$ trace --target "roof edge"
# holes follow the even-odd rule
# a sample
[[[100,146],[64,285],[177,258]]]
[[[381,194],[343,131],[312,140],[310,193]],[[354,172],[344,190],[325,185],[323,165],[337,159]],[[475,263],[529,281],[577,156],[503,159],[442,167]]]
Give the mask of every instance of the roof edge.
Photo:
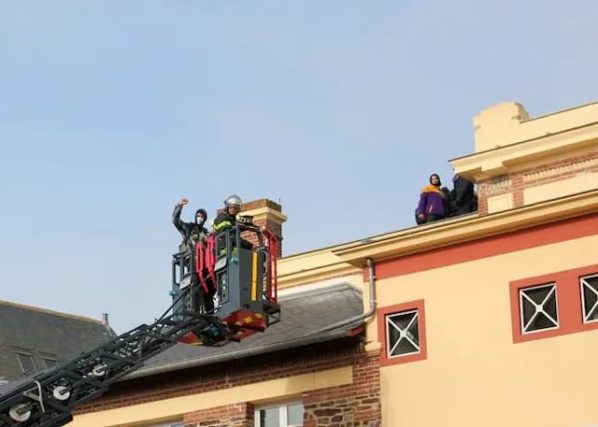
[[[122,378],[119,382],[157,375],[159,374],[213,364],[226,361],[248,357],[260,354],[266,354],[298,347],[330,341],[340,338],[353,338],[358,339],[364,332],[353,333],[354,329],[362,326],[364,322],[356,322],[342,328],[336,329],[319,335],[298,337],[291,340],[286,340],[275,343],[266,348],[260,347],[250,348],[224,354],[219,354],[207,356],[202,358],[190,359],[170,364],[157,366],[145,369],[141,368]]]
[[[354,265],[362,265],[365,258],[370,258],[380,261],[388,258],[423,252],[434,249],[502,234],[515,230],[556,222],[560,220],[591,214],[598,211],[598,189],[547,201],[543,201],[535,204],[483,216],[468,215],[444,222],[438,221],[429,225],[420,226],[414,230],[408,232],[396,233],[385,238],[344,248],[335,252],[341,259]]]
[[[10,301],[0,300],[0,305],[3,305],[37,312],[45,314],[53,315],[61,317],[84,321],[100,325],[104,325],[101,320],[79,315],[77,315],[61,312],[45,308],[30,305],[12,302]]]

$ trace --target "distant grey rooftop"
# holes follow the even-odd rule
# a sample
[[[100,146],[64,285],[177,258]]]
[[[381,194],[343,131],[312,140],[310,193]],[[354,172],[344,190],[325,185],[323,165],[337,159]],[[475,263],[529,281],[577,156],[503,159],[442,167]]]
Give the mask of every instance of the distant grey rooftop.
[[[328,330],[322,330],[329,326],[355,317],[363,313],[362,296],[360,291],[348,283],[344,283],[316,290],[312,290],[286,296],[280,300],[282,315],[282,320],[268,328],[265,333],[257,333],[238,343],[233,342],[223,347],[207,347],[178,344],[147,361],[143,367],[127,376],[125,380],[166,372],[251,356],[331,340],[345,336],[364,321],[356,321]]]
[[[0,380],[14,381],[48,368],[57,363],[68,361],[82,352],[87,351],[98,346],[111,339],[114,335],[113,331],[94,319],[71,315],[0,300]]]

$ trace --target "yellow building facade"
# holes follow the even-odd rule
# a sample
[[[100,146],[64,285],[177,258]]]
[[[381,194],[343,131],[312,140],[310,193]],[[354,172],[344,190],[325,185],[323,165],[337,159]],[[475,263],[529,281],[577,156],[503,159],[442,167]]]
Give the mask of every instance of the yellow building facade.
[[[123,382],[97,402],[80,409],[72,426],[209,426],[226,425],[266,427],[270,425],[341,426],[502,426],[583,427],[598,426],[598,407],[594,393],[598,355],[598,104],[590,104],[532,119],[519,103],[504,103],[484,110],[474,119],[475,153],[450,161],[456,173],[476,183],[479,200],[479,212],[282,258],[278,268],[281,295],[323,295],[327,298],[351,288],[360,294],[361,309],[314,331],[311,336],[328,336],[325,340],[304,341],[300,346],[267,351],[267,364],[248,357],[237,360],[239,381],[227,370],[228,382],[221,380],[216,361],[207,377],[204,371],[183,369],[182,365]],[[280,226],[286,218],[269,204],[248,206],[255,217],[263,216]],[[281,416],[279,424],[269,424],[268,409]],[[287,417],[293,410],[301,415],[301,421]],[[204,380],[191,387],[193,374]],[[209,388],[210,381],[220,384]]]

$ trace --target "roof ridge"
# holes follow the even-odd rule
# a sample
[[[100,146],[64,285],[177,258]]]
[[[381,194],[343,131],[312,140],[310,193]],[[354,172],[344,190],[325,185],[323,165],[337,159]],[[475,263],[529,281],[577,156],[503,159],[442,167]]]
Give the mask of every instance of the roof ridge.
[[[350,290],[360,294],[362,293],[359,287],[347,280],[340,281],[342,282],[332,283],[312,288],[308,287],[301,289],[300,285],[294,292],[282,293],[279,296],[279,301],[285,301],[302,298],[307,295],[314,296],[331,293],[341,290]]]
[[[0,305],[9,306],[47,314],[89,322],[98,324],[103,325],[102,321],[94,318],[84,316],[61,312],[41,307],[18,303],[12,302],[10,301],[0,300]]]

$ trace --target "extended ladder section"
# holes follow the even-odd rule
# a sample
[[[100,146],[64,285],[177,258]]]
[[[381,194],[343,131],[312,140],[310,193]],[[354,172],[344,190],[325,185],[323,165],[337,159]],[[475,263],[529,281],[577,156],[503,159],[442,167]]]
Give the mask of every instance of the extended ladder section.
[[[250,223],[240,223],[231,228],[210,236],[207,243],[198,244],[194,251],[175,254],[173,258],[173,305],[152,325],[142,325],[71,361],[26,380],[5,395],[0,397],[0,427],[52,427],[65,425],[72,420],[71,410],[77,405],[100,396],[116,381],[139,368],[144,361],[180,342],[210,346],[226,345],[230,340],[238,341],[280,320],[280,307],[277,301],[276,265],[278,242],[272,234]]]
[[[18,426],[37,427],[46,427],[61,426],[72,420],[71,412],[74,406],[98,397],[106,391],[110,384],[139,368],[144,361],[176,344],[181,337],[192,331],[207,343],[225,343],[230,332],[219,319],[195,313],[177,313],[163,318],[150,325],[142,325],[113,339],[104,345],[84,354],[69,362],[35,376],[0,399],[0,427]]]

